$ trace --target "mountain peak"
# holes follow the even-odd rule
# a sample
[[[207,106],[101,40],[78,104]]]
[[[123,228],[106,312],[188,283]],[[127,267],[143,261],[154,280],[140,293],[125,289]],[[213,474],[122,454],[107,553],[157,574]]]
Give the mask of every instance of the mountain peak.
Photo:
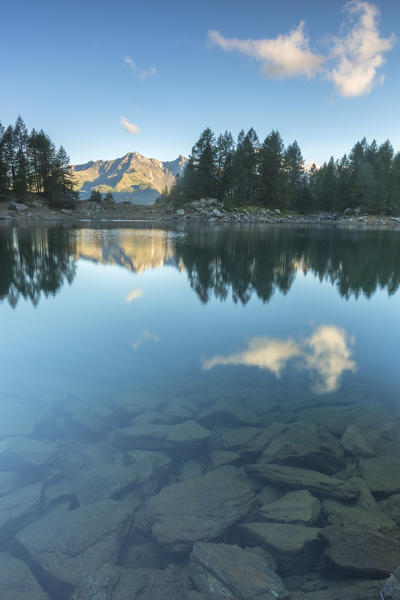
[[[77,183],[77,188],[82,199],[87,199],[94,188],[102,193],[112,192],[115,201],[128,201],[138,204],[152,204],[163,190],[172,186],[177,175],[183,172],[187,159],[180,154],[174,161],[163,162],[153,158],[148,158],[136,151],[127,153],[122,157],[112,160],[106,160],[90,161],[84,164],[71,166]]]

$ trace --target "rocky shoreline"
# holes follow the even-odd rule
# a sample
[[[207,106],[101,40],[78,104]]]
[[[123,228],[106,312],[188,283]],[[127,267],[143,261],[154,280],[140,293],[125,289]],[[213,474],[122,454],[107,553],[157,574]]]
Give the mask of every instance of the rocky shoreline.
[[[192,202],[177,210],[165,205],[141,206],[125,203],[115,203],[80,201],[75,209],[51,209],[42,201],[37,200],[28,205],[15,201],[0,204],[0,223],[12,225],[20,223],[28,224],[67,223],[74,223],[146,221],[170,224],[201,223],[213,225],[228,224],[253,224],[330,226],[354,229],[400,229],[400,217],[363,214],[361,209],[352,210],[346,209],[343,214],[325,213],[302,215],[294,213],[285,213],[279,210],[252,206],[227,210],[216,200],[203,200]]]
[[[320,403],[319,399],[300,402],[288,399],[283,406],[272,400],[249,398],[242,403],[224,398],[200,398],[195,393],[167,402],[162,396],[137,393],[90,408],[77,401],[50,408],[45,416],[38,414],[20,434],[3,435],[0,444],[0,588],[3,599],[28,598],[35,600],[86,600],[94,598],[113,600],[278,600],[386,600],[399,598],[400,522],[400,471],[399,414],[379,402],[345,401],[339,404]]]

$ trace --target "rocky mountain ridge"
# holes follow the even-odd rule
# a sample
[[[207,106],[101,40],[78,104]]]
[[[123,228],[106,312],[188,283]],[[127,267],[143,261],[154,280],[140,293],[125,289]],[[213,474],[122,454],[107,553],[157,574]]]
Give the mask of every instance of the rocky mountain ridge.
[[[153,158],[148,158],[137,152],[130,152],[122,157],[112,160],[99,160],[72,166],[72,171],[77,183],[77,189],[82,199],[87,199],[94,188],[102,193],[112,192],[115,201],[120,202],[127,201],[137,204],[153,204],[160,192],[171,187],[177,175],[183,173],[187,159],[181,155],[173,161],[167,161],[163,162]]]

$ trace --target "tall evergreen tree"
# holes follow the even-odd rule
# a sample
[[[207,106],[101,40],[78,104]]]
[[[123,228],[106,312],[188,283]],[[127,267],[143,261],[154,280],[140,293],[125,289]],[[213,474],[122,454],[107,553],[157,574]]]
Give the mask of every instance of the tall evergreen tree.
[[[28,186],[28,174],[27,151],[28,132],[25,124],[20,115],[18,116],[14,128],[15,159],[15,172],[14,191],[19,195],[23,195],[27,192]]]
[[[291,210],[296,209],[296,202],[301,194],[304,190],[305,180],[304,160],[299,146],[296,140],[288,146],[285,152],[284,157],[285,178],[286,190],[285,207]]]
[[[234,141],[231,132],[225,131],[225,133],[218,136],[216,147],[216,158],[217,180],[217,195],[218,199],[222,200],[225,198],[231,198],[233,182],[233,171],[232,166],[235,148],[234,145]]]
[[[274,129],[265,139],[260,150],[260,171],[263,203],[269,207],[280,207],[282,204],[284,176],[283,170],[284,144],[279,132]]]

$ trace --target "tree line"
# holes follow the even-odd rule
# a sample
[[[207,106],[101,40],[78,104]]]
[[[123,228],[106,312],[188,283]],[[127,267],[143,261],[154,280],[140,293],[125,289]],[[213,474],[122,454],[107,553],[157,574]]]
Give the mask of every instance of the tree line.
[[[12,196],[23,200],[29,193],[40,194],[53,205],[67,206],[73,204],[78,197],[78,193],[74,190],[74,181],[70,164],[70,160],[63,146],[57,148],[47,134],[42,130],[38,131],[34,129],[29,133],[23,119],[19,116],[14,125],[3,126],[0,121],[0,198],[6,199]]]
[[[374,140],[369,145],[365,138],[359,142],[339,160],[332,158],[319,167],[314,164],[307,170],[299,144],[295,141],[286,147],[279,132],[273,129],[261,143],[253,127],[246,133],[241,129],[236,142],[229,130],[217,137],[210,128],[206,128],[193,147],[183,175],[177,178],[171,189],[163,193],[162,197],[176,206],[202,198],[216,198],[224,203],[225,208],[255,204],[288,211],[309,212],[321,211],[336,212],[361,207],[367,213],[399,214],[400,206],[400,153],[395,153],[389,139],[380,145]]]

